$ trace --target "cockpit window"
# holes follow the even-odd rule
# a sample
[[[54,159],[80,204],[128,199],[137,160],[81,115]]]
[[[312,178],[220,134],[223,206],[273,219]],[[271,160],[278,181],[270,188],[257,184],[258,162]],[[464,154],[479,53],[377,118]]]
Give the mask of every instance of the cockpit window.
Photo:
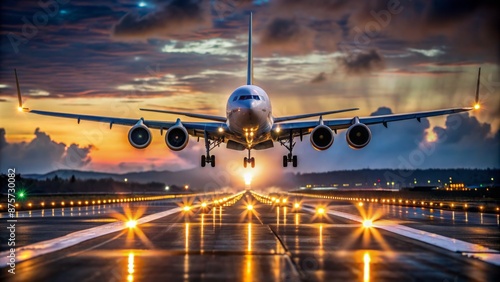
[[[255,95],[241,95],[243,96],[239,96],[238,100],[253,100],[251,99],[256,100],[261,100],[259,96]],[[232,101],[235,101],[236,97],[235,99]]]

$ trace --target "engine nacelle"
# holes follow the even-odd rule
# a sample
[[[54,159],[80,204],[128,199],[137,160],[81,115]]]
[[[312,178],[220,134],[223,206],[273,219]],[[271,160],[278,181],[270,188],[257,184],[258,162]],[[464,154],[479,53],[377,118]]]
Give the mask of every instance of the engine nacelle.
[[[334,141],[334,135],[331,129],[327,126],[321,124],[314,128],[310,136],[310,141],[312,145],[313,148],[317,150],[322,151],[327,149],[330,148]]]
[[[355,123],[349,127],[346,133],[346,140],[349,146],[353,149],[359,149],[363,148],[368,145],[371,139],[371,132],[369,128],[365,124],[359,123]]]
[[[142,118],[139,122],[131,128],[128,134],[128,139],[131,145],[136,148],[138,149],[142,149],[146,148],[150,144],[152,140],[152,136],[151,132],[148,127],[144,124]]]
[[[170,149],[174,151],[178,151],[182,150],[187,146],[189,139],[189,135],[185,127],[178,121],[174,126],[169,128],[165,136],[165,141],[167,145]]]

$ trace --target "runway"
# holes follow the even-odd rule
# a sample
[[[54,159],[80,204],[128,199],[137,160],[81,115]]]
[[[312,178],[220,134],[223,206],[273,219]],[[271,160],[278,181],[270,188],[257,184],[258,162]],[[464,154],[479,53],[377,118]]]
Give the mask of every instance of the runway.
[[[42,217],[41,211],[33,211],[31,216],[19,217],[18,222],[19,245],[42,247],[46,240],[57,240],[92,228],[103,229],[110,225],[121,225],[123,220],[130,216],[151,220],[143,223],[139,218],[137,228],[127,228],[101,236],[94,231],[91,239],[17,263],[15,276],[2,267],[0,281],[271,281],[383,281],[387,280],[438,281],[499,281],[500,268],[497,264],[474,258],[385,230],[385,226],[377,227],[377,222],[386,222],[390,227],[401,226],[458,239],[483,246],[494,253],[498,248],[499,228],[497,215],[436,211],[376,204],[359,206],[353,203],[289,197],[286,205],[271,204],[263,195],[242,192],[220,206],[215,206],[202,212],[199,206],[183,211],[183,205],[200,203],[200,198],[184,200],[180,202],[167,201],[99,206],[85,210],[54,209],[47,209]],[[347,219],[351,216],[373,218],[374,227],[364,226],[354,219]],[[294,202],[300,202],[300,208],[294,209]],[[324,208],[323,214],[316,213],[319,207]]]

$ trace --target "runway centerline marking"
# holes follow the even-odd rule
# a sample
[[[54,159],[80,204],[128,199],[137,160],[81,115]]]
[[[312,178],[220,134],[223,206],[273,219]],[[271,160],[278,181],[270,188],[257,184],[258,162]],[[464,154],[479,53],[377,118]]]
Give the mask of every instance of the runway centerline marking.
[[[74,232],[61,237],[56,238],[28,245],[16,248],[16,261],[17,263],[66,248],[76,245],[85,241],[123,230],[128,228],[123,221],[119,221],[107,224],[87,229]],[[142,224],[168,216],[181,211],[180,206],[169,210],[148,215],[137,220],[137,224]],[[10,250],[8,250],[0,253],[0,263],[3,267],[9,263],[8,258]]]
[[[483,246],[478,244],[469,243],[464,241],[417,229],[397,224],[389,220],[378,220],[373,222],[373,227],[381,229],[412,239],[419,241],[441,248],[454,252],[460,253],[466,256],[473,257],[494,265],[500,266],[500,252]],[[328,211],[327,213],[331,215],[340,217],[361,223],[365,220],[360,216],[338,211]],[[304,205],[304,209],[314,214],[315,210],[314,207],[310,205]]]

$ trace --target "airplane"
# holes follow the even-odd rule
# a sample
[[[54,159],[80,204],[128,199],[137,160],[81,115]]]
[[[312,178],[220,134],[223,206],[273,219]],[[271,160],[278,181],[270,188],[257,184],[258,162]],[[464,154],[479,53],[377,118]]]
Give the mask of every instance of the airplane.
[[[251,151],[268,149],[274,147],[275,142],[288,149],[288,153],[282,157],[282,166],[286,168],[290,162],[294,168],[298,166],[298,158],[293,152],[296,136],[302,141],[305,135],[310,135],[310,141],[313,148],[320,151],[324,151],[331,147],[334,141],[334,135],[338,130],[347,129],[346,140],[351,149],[362,149],[369,144],[372,136],[369,125],[382,124],[387,128],[389,122],[414,119],[420,122],[421,118],[453,114],[480,108],[479,102],[480,68],[478,73],[475,102],[474,107],[453,108],[409,113],[376,116],[330,119],[323,119],[323,116],[358,110],[358,108],[353,108],[279,117],[273,117],[270,98],[264,90],[253,83],[252,27],[253,15],[249,15],[248,41],[247,76],[246,84],[235,89],[229,97],[226,106],[226,116],[216,116],[196,113],[154,109],[139,109],[145,111],[176,115],[206,120],[211,122],[184,122],[179,118],[174,122],[147,120],[142,117],[138,119],[98,116],[24,109],[16,69],[15,74],[19,106],[19,110],[35,114],[65,118],[76,119],[79,124],[81,120],[108,123],[111,129],[114,124],[132,126],[128,133],[128,142],[137,149],[143,149],[150,145],[152,138],[151,129],[159,129],[161,136],[166,129],[165,139],[166,145],[173,151],[182,151],[188,144],[190,136],[204,139],[206,154],[201,156],[201,166],[204,167],[208,164],[215,168],[216,160],[215,155],[211,155],[211,151],[225,142],[227,149],[239,151],[248,150],[248,156],[244,158],[243,165],[245,169],[249,163],[253,169],[255,165],[255,158],[251,156]],[[295,121],[303,118],[319,117],[316,121]]]

